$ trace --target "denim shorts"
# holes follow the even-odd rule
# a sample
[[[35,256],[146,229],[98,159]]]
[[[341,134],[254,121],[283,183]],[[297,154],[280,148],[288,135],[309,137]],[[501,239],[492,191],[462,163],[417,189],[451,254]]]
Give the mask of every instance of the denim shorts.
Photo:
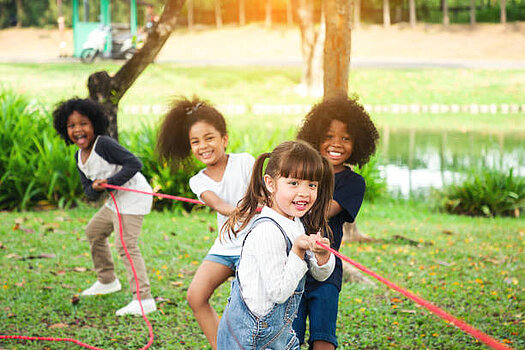
[[[235,271],[238,266],[240,257],[239,255],[228,256],[222,255],[211,254],[207,254],[204,260],[212,261],[226,266],[230,268],[231,270]]]
[[[296,318],[293,323],[293,327],[300,342],[305,343],[306,318],[309,317],[309,331],[310,335],[308,342],[311,348],[314,341],[320,340],[332,343],[336,348],[338,345],[336,334],[336,325],[338,309],[339,291],[336,286],[330,283],[323,283],[317,289],[310,291],[305,291],[302,298]]]

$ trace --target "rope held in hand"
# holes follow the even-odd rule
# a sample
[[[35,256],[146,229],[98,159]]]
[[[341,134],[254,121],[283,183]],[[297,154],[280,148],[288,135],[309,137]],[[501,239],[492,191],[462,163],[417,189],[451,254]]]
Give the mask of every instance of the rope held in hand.
[[[119,223],[119,227],[120,239],[127,258],[129,260],[132,272],[135,279],[137,297],[141,310],[142,316],[147,325],[149,333],[149,340],[147,344],[139,350],[146,350],[153,344],[154,336],[152,327],[144,312],[141,299],[140,290],[138,279],[134,265],[123,238],[122,220],[115,196],[110,191],[110,194],[113,200],[117,214]],[[39,337],[14,335],[0,335],[0,339],[13,339],[26,340],[41,341],[64,342],[70,342],[92,350],[104,350],[103,348],[99,348],[79,341],[79,340],[68,338]]]
[[[364,266],[354,261],[328,246],[325,245],[319,241],[315,242],[323,248],[329,251],[343,260],[351,264],[360,270],[378,280],[393,289],[399,292],[408,298],[445,320],[452,323],[465,332],[471,335],[475,338],[481,341],[490,347],[497,350],[511,350],[513,349],[499,342],[490,336],[449,314],[440,308],[412,293],[407,290],[400,287],[379,275],[368,269]]]

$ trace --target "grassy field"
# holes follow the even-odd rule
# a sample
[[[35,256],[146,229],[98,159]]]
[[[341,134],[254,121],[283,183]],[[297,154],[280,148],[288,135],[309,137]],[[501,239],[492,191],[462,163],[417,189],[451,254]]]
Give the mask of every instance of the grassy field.
[[[358,219],[360,230],[380,240],[374,243],[343,245],[343,253],[397,284],[443,308],[450,313],[516,349],[525,348],[525,284],[524,248],[525,228],[522,221],[511,219],[493,219],[460,217],[437,213],[423,204],[385,201],[372,204],[366,202]],[[113,312],[130,301],[127,289],[112,295],[81,299],[77,304],[72,299],[95,280],[83,228],[96,209],[83,206],[70,211],[0,213],[0,306],[0,334],[75,338],[89,344],[107,349],[139,348],[147,343],[148,333],[142,318],[117,318]],[[153,212],[145,218],[141,246],[148,268],[154,295],[157,299],[160,311],[150,316],[155,335],[154,349],[208,349],[207,344],[185,301],[185,293],[193,274],[216,234],[209,229],[215,225],[215,215],[205,210],[195,210],[189,215]],[[341,293],[338,332],[341,349],[479,349],[485,347],[469,336],[379,283],[375,286],[346,282]],[[74,345],[62,343],[43,343],[0,340],[0,349],[73,349]],[[230,287],[225,283],[214,296],[212,302],[219,312],[223,310]],[[121,281],[125,281],[124,269],[119,261],[117,272]]]
[[[123,111],[129,106],[152,105],[168,106],[174,96],[182,95],[187,96],[198,95],[217,105],[247,105],[248,111],[242,115],[225,114],[232,126],[244,129],[252,128],[253,119],[258,119],[258,124],[268,129],[296,127],[305,113],[302,112],[285,115],[270,112],[263,115],[253,115],[252,111],[257,104],[312,105],[319,98],[303,97],[296,93],[296,88],[300,81],[300,67],[277,68],[265,67],[188,67],[172,64],[154,64],[149,66],[121,101],[120,106]],[[350,93],[358,95],[362,103],[371,106],[382,106],[396,104],[410,105],[453,104],[462,105],[479,104],[522,104],[525,93],[525,70],[439,69],[356,69],[351,72],[349,87]],[[59,64],[0,64],[0,74],[2,78],[2,85],[26,94],[50,107],[59,101],[75,95],[87,96],[86,82],[90,73],[101,70],[116,71],[120,65],[107,62],[99,62],[93,65],[83,65],[79,63]],[[413,114],[409,113],[373,112],[372,117],[379,126],[440,130],[445,129],[467,131],[525,131],[525,119],[522,114],[457,113]],[[134,114],[123,112],[119,115],[119,126],[123,129],[134,129],[143,123],[158,122],[159,114]]]

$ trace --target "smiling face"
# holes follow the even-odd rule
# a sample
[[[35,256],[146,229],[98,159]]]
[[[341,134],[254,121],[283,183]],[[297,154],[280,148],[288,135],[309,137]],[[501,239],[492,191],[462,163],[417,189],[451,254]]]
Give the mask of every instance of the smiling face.
[[[215,127],[208,123],[200,121],[192,125],[189,132],[189,137],[191,149],[196,158],[207,166],[212,166],[225,159],[226,156],[225,151],[228,141],[228,135],[221,135],[219,131]]]
[[[352,153],[353,149],[353,142],[347,130],[347,124],[335,119],[333,119],[327,131],[324,138],[320,144],[320,153],[330,161],[336,173],[342,171],[344,168],[344,163],[348,160]]]
[[[295,216],[299,218],[305,215],[312,207],[317,198],[317,191],[319,185],[317,181],[305,180],[288,177],[278,177],[276,180],[269,175],[265,175],[264,179],[267,189],[272,193],[272,201],[271,208],[285,217],[292,220]]]
[[[84,152],[90,153],[95,137],[94,128],[91,120],[87,117],[81,114],[76,111],[74,111],[68,118],[66,126],[69,139]]]

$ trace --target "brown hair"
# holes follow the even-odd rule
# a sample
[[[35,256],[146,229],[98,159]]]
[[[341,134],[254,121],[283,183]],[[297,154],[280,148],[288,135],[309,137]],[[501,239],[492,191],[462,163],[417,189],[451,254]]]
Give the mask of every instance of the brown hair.
[[[305,141],[287,141],[280,144],[270,153],[263,153],[255,161],[251,178],[247,191],[232,214],[221,229],[221,234],[235,235],[246,227],[256,213],[259,205],[272,206],[272,195],[267,189],[263,179],[264,175],[268,175],[275,179],[279,177],[289,177],[319,182],[317,199],[309,211],[301,218],[307,233],[315,233],[320,231],[326,236],[331,236],[331,231],[327,222],[327,212],[333,193],[333,184],[334,180],[331,164]],[[267,158],[269,162],[264,170],[264,164]]]
[[[195,96],[191,101],[184,97],[180,97],[174,101],[172,107],[165,116],[159,130],[157,141],[156,150],[162,160],[166,161],[173,167],[177,166],[191,155],[191,149],[189,135],[189,131],[194,124],[201,121],[212,125],[222,136],[227,135],[227,131],[225,119],[217,109]]]

